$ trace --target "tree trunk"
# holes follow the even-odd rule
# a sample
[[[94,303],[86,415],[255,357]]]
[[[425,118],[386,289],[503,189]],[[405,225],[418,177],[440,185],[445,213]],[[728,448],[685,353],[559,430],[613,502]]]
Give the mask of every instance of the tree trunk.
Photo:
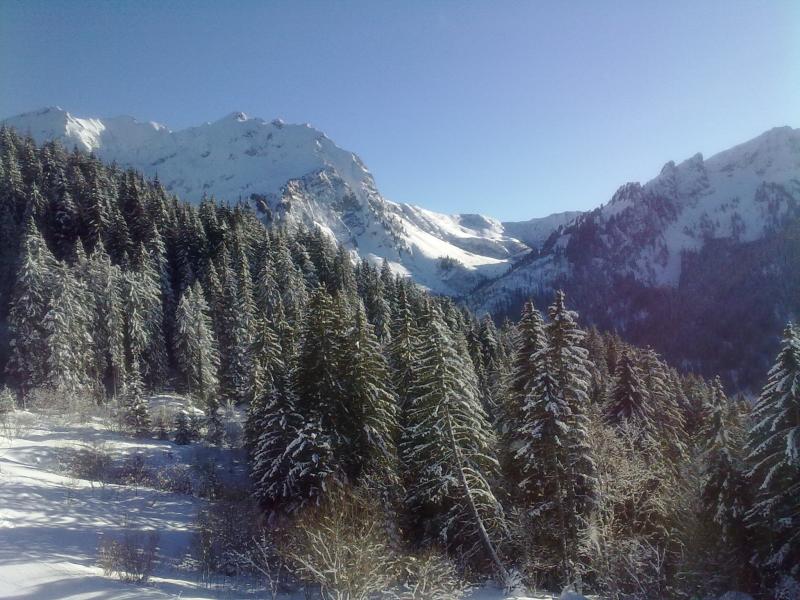
[[[469,508],[476,522],[481,540],[502,578],[504,584],[510,583],[510,576],[499,557],[490,539],[476,506],[464,472],[460,450],[456,442],[449,411],[446,407],[445,412],[447,421],[449,438],[457,462],[457,466],[460,478],[467,500]]]

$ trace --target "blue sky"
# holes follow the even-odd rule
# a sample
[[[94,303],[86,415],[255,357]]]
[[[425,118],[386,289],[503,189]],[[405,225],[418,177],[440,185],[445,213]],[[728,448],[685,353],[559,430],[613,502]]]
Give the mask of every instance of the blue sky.
[[[668,159],[682,160],[700,150],[707,156],[778,125],[800,126],[800,2],[676,1],[460,2],[276,2],[28,1],[0,0],[0,117],[58,104],[79,117],[128,114],[176,129],[220,118],[236,109],[262,118],[311,123],[364,159],[385,196],[446,212],[480,212],[506,219],[523,219],[569,209],[588,209],[606,201],[622,182],[652,178]]]

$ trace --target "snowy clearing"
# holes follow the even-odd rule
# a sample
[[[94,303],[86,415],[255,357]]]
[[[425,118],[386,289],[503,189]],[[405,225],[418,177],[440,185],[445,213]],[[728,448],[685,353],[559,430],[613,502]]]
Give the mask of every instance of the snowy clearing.
[[[10,418],[15,425],[0,429],[0,535],[0,598],[20,600],[72,599],[77,600],[152,599],[264,598],[264,594],[245,581],[203,583],[188,561],[192,539],[192,522],[203,500],[190,495],[167,492],[145,486],[106,484],[75,477],[65,468],[64,461],[77,451],[101,448],[120,463],[140,455],[146,464],[171,468],[197,463],[199,453],[215,454],[225,470],[234,470],[235,464],[225,465],[226,452],[195,445],[180,446],[168,441],[132,438],[109,431],[98,418],[83,424],[65,423],[60,419],[19,411]],[[145,586],[127,583],[105,575],[98,565],[98,546],[103,537],[118,538],[127,530],[158,531],[158,555],[153,575]],[[553,596],[545,595],[508,597],[501,590],[486,588],[468,594],[469,600],[496,600],[513,599],[550,600]]]

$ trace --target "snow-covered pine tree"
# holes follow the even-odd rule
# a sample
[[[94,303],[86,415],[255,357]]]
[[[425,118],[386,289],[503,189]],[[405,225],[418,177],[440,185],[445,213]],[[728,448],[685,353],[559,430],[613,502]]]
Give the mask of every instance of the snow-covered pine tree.
[[[282,313],[282,302],[279,295],[276,300],[278,304],[271,320],[264,310],[257,320],[257,329],[253,344],[252,353],[254,360],[253,383],[253,390],[254,396],[248,407],[247,417],[244,429],[244,446],[252,455],[262,431],[265,420],[266,403],[276,384],[276,378],[283,375],[288,367],[284,361],[281,340],[275,328],[281,329],[287,326]]]
[[[251,475],[255,496],[273,516],[282,513],[291,513],[310,503],[317,503],[325,491],[334,484],[336,475],[329,436],[323,434],[318,413],[300,414],[299,401],[293,390],[292,382],[294,378],[290,372],[283,371],[275,375],[275,385],[267,391],[263,404],[264,408],[255,428],[261,433],[252,452]]]
[[[703,434],[706,440],[703,453],[704,483],[702,492],[703,516],[715,524],[719,541],[714,559],[717,565],[715,570],[736,579],[738,574],[744,574],[751,550],[750,532],[746,528],[745,518],[752,501],[750,487],[746,475],[745,451],[746,433],[739,411],[726,397],[720,378],[716,377],[712,383],[711,412],[709,422]]]
[[[536,374],[522,404],[517,427],[521,444],[513,453],[513,464],[519,469],[517,491],[524,500],[524,526],[534,540],[535,548],[529,549],[545,564],[559,565],[556,573],[549,569],[539,575],[545,578],[547,584],[557,586],[573,580],[577,526],[571,526],[571,521],[580,515],[573,513],[574,505],[570,491],[572,483],[569,434],[571,427],[572,413],[558,382],[546,348],[536,354],[537,360]]]
[[[417,356],[413,386],[404,411],[400,448],[407,486],[406,502],[418,542],[425,544],[443,543],[466,560],[479,558],[492,561],[500,572],[505,572],[496,554],[496,545],[505,538],[505,518],[492,488],[499,466],[494,453],[496,442],[492,428],[477,396],[477,384],[469,357],[460,355],[455,351],[459,345],[445,324],[438,308],[430,300],[424,334],[425,343]]]
[[[525,401],[521,423],[527,443],[516,452],[526,477],[520,484],[533,498],[532,518],[547,525],[538,529],[540,551],[554,559],[559,568],[546,574],[554,586],[574,583],[579,533],[586,524],[595,500],[596,477],[594,464],[588,443],[589,374],[587,352],[581,345],[584,335],[577,325],[576,314],[566,309],[563,292],[559,291],[549,309],[550,322],[544,327],[548,344],[532,357],[538,364],[537,377]]]
[[[540,373],[539,362],[535,357],[547,346],[544,321],[541,314],[534,306],[532,301],[526,301],[514,338],[514,355],[509,381],[500,415],[499,429],[501,433],[503,465],[506,475],[512,484],[513,494],[522,490],[518,487],[521,479],[523,470],[515,458],[515,454],[527,441],[527,434],[523,433],[521,426],[525,408],[529,394]]]
[[[651,434],[652,423],[654,417],[648,391],[644,383],[641,372],[629,350],[623,350],[616,369],[614,385],[609,403],[605,410],[607,420],[610,424],[619,425],[631,420],[636,421],[638,425]]]
[[[66,265],[58,264],[53,279],[54,289],[49,308],[44,317],[42,325],[46,335],[45,344],[48,352],[47,367],[47,379],[49,386],[70,404],[81,395],[87,392],[90,386],[89,368],[93,340],[91,336],[88,294],[85,286]]]
[[[653,422],[662,451],[669,464],[677,467],[687,452],[687,436],[685,431],[682,411],[677,398],[670,385],[667,367],[659,358],[654,350],[647,348],[642,353],[642,369],[644,373],[643,379],[647,392],[653,415]]]
[[[255,405],[258,399],[264,397],[266,391],[274,385],[273,378],[274,374],[284,368],[282,353],[281,340],[273,325],[273,320],[264,313],[255,320],[255,330],[250,354],[253,358],[252,381],[253,399],[250,403],[251,407]],[[286,327],[285,321],[275,323],[277,327]],[[278,317],[281,312],[279,308],[274,314]],[[279,297],[277,302],[281,303]]]
[[[237,277],[236,271],[227,264],[228,260],[222,260],[221,278],[222,282],[222,293],[220,314],[221,322],[218,328],[220,352],[220,388],[227,398],[237,404],[249,402],[252,398],[252,362],[251,349],[252,293],[247,299],[242,295],[239,283],[245,277]],[[242,264],[242,269],[247,269],[246,264]],[[249,278],[249,269],[245,276]],[[249,302],[249,307],[244,305]]]
[[[346,341],[342,369],[345,385],[345,392],[348,403],[344,410],[354,422],[353,436],[350,440],[347,472],[352,481],[358,481],[364,476],[374,480],[393,481],[397,476],[397,454],[395,444],[397,429],[397,402],[391,386],[389,370],[381,351],[381,346],[371,324],[367,321],[366,312],[361,302],[357,301],[355,324]]]
[[[127,362],[129,366],[135,359],[139,365],[143,381],[151,388],[157,388],[163,382],[167,365],[167,358],[163,335],[163,314],[158,279],[150,264],[148,255],[141,246],[133,262],[139,265],[139,270],[127,270],[123,275],[122,296],[125,319],[125,333]]]
[[[544,352],[548,354],[548,359],[565,400],[570,407],[571,415],[571,425],[569,433],[573,499],[575,503],[576,526],[588,515],[594,502],[595,474],[594,465],[587,440],[587,432],[589,401],[588,392],[590,384],[588,353],[582,344],[585,334],[577,325],[577,313],[566,308],[564,292],[557,291],[554,303],[548,310],[550,320],[545,329],[548,340],[548,345]]]
[[[149,413],[148,403],[144,393],[144,386],[138,361],[135,357],[127,370],[127,376],[121,400],[121,407],[123,423],[129,432],[138,436],[145,437],[150,435],[152,425]]]
[[[395,314],[392,323],[391,341],[389,345],[389,354],[392,371],[392,379],[398,399],[398,404],[402,409],[408,403],[415,378],[415,366],[420,338],[420,333],[413,310],[408,298],[406,283],[401,281],[397,287],[398,291]]]
[[[193,286],[186,290],[178,303],[174,341],[174,356],[188,388],[193,393],[197,395],[204,405],[209,396],[215,396],[218,392],[217,372],[219,364],[219,357],[208,307],[200,283],[196,281]]]
[[[47,371],[47,351],[45,343],[46,333],[43,328],[43,322],[48,306],[53,287],[53,279],[56,262],[32,218],[29,218],[26,227],[26,234],[15,286],[15,293],[10,309],[8,318],[10,334],[10,355],[6,368],[11,380],[19,389],[24,399],[30,389],[44,382]]]
[[[331,446],[337,448],[341,446],[346,436],[351,433],[345,408],[344,380],[341,375],[341,359],[343,355],[343,347],[344,335],[341,316],[338,312],[336,303],[324,287],[319,285],[311,297],[303,330],[301,350],[297,363],[294,388],[298,397],[300,412],[306,416],[315,412],[319,415],[322,428],[331,438]]]
[[[93,359],[92,374],[98,385],[104,388],[107,395],[116,396],[123,386],[125,371],[125,357],[124,320],[120,290],[121,275],[118,267],[112,265],[109,256],[99,243],[88,259],[85,271],[85,279],[91,301],[91,327],[94,342],[92,346]]]
[[[751,466],[748,474],[756,491],[755,503],[746,518],[756,537],[758,566],[779,574],[800,575],[800,335],[793,325],[789,323],[784,332],[782,345],[775,364],[769,372],[768,380],[753,410],[753,424],[748,435],[748,461]]]
[[[175,443],[179,445],[185,445],[190,443],[193,439],[193,435],[188,416],[185,410],[178,410],[174,419],[174,427],[175,431],[174,438]]]

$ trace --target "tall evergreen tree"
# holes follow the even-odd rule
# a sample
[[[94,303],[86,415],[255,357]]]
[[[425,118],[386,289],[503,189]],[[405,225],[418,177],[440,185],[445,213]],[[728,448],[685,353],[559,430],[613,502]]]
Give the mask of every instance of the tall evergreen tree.
[[[396,398],[391,388],[389,369],[381,352],[380,344],[367,318],[363,305],[358,301],[355,318],[355,324],[345,344],[342,371],[346,387],[347,410],[355,425],[350,446],[351,459],[349,469],[351,479],[358,481],[364,473],[370,477],[391,481],[396,477],[397,455],[395,446],[397,430],[397,409]]]
[[[43,328],[46,333],[48,385],[71,401],[78,395],[89,389],[89,359],[93,342],[90,329],[90,316],[87,312],[88,296],[85,286],[65,265],[60,265],[55,274],[53,296],[48,310],[43,319]]]
[[[25,241],[15,286],[15,294],[8,318],[10,333],[10,356],[6,369],[11,379],[19,388],[23,397],[31,388],[44,382],[48,369],[46,363],[48,354],[45,342],[47,334],[43,325],[53,287],[53,280],[56,263],[33,220],[29,219],[27,224]]]
[[[596,481],[595,466],[588,445],[587,417],[589,378],[587,352],[581,345],[584,335],[577,325],[576,314],[566,309],[563,292],[558,291],[549,311],[550,320],[545,329],[547,345],[535,354],[533,360],[538,362],[538,373],[523,406],[521,428],[527,443],[516,452],[526,477],[520,484],[532,497],[534,513],[542,525],[536,535],[541,552],[552,557],[560,565],[557,570],[548,574],[552,584],[572,583],[575,579],[579,531],[585,526],[594,503]]]
[[[187,388],[198,396],[204,405],[209,397],[218,393],[217,371],[219,366],[219,357],[210,317],[210,311],[199,283],[196,283],[184,293],[179,302],[176,314],[175,343],[174,354],[178,365],[183,375]]]
[[[769,372],[768,380],[753,410],[754,423],[749,432],[747,445],[751,467],[749,473],[756,491],[755,503],[748,515],[748,522],[756,534],[759,566],[795,576],[800,575],[800,335],[791,323],[785,329],[781,348],[775,364]]]
[[[455,352],[458,346],[437,308],[432,305],[426,317],[425,346],[418,358],[414,385],[406,406],[400,448],[405,471],[407,490],[406,502],[416,530],[422,543],[443,543],[467,559],[479,557],[488,558],[502,571],[495,548],[505,535],[505,524],[502,510],[492,488],[499,466],[494,454],[495,438],[477,395],[477,384],[470,359]]]

